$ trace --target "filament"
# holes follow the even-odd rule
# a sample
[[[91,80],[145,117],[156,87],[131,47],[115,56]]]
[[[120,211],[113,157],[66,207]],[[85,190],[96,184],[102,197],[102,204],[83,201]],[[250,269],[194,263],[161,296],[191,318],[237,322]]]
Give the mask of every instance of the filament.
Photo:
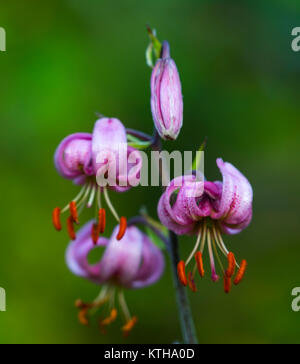
[[[196,252],[197,251],[201,241],[202,233],[202,227],[200,227],[200,228],[197,239],[195,246],[193,250],[187,260],[185,264],[187,266],[191,260],[194,256]]]
[[[85,184],[81,189],[77,196],[73,199],[74,202],[78,202],[79,198],[80,199],[84,192],[87,187],[87,184]],[[63,208],[62,213],[65,213],[68,209],[69,211],[69,204],[67,205]]]
[[[95,185],[92,189],[89,200],[87,206],[89,208],[91,208],[93,204],[96,192],[96,187]]]
[[[120,306],[125,317],[126,321],[130,321],[131,317],[127,304],[125,298],[123,290],[121,290],[118,295],[119,301]]]
[[[105,187],[104,190],[104,197],[107,204],[110,210],[118,222],[120,222],[120,219],[117,213],[110,200],[107,189]]]
[[[207,231],[208,237],[208,247],[210,259],[212,275],[212,280],[216,282],[218,279],[219,278],[217,274],[216,274],[214,258],[212,247],[211,240],[210,230]]]

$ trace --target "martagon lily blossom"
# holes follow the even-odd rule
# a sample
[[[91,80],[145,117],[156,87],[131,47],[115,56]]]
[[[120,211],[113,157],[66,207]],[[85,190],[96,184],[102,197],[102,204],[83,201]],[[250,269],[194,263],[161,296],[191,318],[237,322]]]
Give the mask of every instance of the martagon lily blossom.
[[[105,250],[101,259],[97,264],[91,265],[88,261],[88,255],[96,247],[90,235],[90,232],[93,225],[93,221],[86,224],[78,233],[75,241],[71,242],[67,249],[66,256],[67,265],[72,272],[76,275],[85,278],[98,285],[104,285],[98,297],[91,303],[85,303],[80,300],[76,301],[76,306],[79,310],[79,319],[82,324],[87,325],[90,310],[94,311],[103,307],[103,311],[109,311],[104,315],[99,322],[100,327],[102,331],[117,318],[118,311],[115,298],[117,297],[118,305],[124,317],[125,321],[122,330],[125,336],[129,333],[134,326],[137,320],[136,316],[131,316],[124,295],[124,289],[139,289],[150,285],[158,281],[162,274],[164,269],[164,257],[160,250],[151,242],[147,236],[134,226],[129,226],[121,242],[117,238],[119,227],[116,227],[110,239],[102,237],[98,240],[97,247],[104,247]]]
[[[253,195],[252,188],[248,180],[231,164],[218,159],[217,164],[223,177],[223,182],[198,181],[195,175],[180,177],[172,181],[162,196],[158,206],[158,214],[162,223],[178,235],[197,235],[197,240],[195,246],[187,260],[178,262],[178,276],[181,283],[190,287],[192,291],[196,291],[195,276],[196,270],[202,278],[204,274],[203,252],[207,242],[213,281],[218,281],[219,277],[216,270],[215,261],[216,255],[224,280],[224,289],[227,294],[231,288],[231,281],[237,266],[238,270],[233,284],[239,284],[244,275],[247,263],[243,260],[238,264],[233,253],[228,251],[222,238],[222,234],[230,235],[239,233],[250,224],[252,217],[252,203]],[[203,194],[198,197],[190,197],[191,185],[204,183]],[[227,257],[227,269],[224,268],[218,250]],[[194,268],[186,274],[186,268],[194,257],[195,261]]]
[[[91,229],[91,235],[96,245],[100,233],[104,233],[106,222],[106,211],[102,204],[101,198],[103,194],[107,206],[120,225],[119,232],[117,238],[121,240],[126,230],[127,222],[126,218],[119,216],[110,199],[108,193],[109,189],[120,193],[127,191],[132,187],[138,184],[142,165],[142,158],[139,151],[127,145],[127,138],[125,126],[118,119],[110,118],[101,118],[96,123],[92,134],[84,133],[79,133],[73,134],[67,137],[61,142],[56,151],[54,160],[56,168],[62,177],[72,180],[74,183],[82,186],[78,195],[62,209],[58,207],[53,210],[52,217],[54,226],[58,231],[62,229],[61,219],[60,218],[61,214],[68,212],[67,227],[70,238],[74,240],[76,236],[74,224],[79,224],[79,215],[85,206],[89,208],[96,204],[98,211],[96,222]],[[107,175],[110,178],[105,185]],[[104,185],[99,185],[100,179]]]

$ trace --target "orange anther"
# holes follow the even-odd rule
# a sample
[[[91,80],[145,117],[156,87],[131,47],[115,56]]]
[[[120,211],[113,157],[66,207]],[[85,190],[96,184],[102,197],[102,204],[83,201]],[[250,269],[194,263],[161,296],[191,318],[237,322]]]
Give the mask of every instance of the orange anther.
[[[224,277],[224,289],[225,293],[229,294],[228,293],[230,292],[231,288],[231,278],[229,277],[225,274]]]
[[[73,218],[70,216],[69,218],[68,216],[67,223],[67,228],[69,236],[73,241],[74,239],[75,241],[76,237],[74,226]]]
[[[57,207],[57,208],[54,209],[52,214],[52,218],[53,224],[56,230],[59,231],[62,229],[62,226],[60,221],[60,217],[61,209]]]
[[[184,261],[180,261],[177,266],[177,271],[179,280],[184,286],[188,286],[186,285],[188,284],[186,275],[185,270],[185,263]]]
[[[102,208],[99,210],[98,217],[99,229],[99,233],[103,234],[105,230],[106,222],[106,212],[104,208]]]
[[[197,264],[198,271],[201,277],[203,278],[205,273],[203,263],[202,253],[198,251],[195,255],[195,259]]]
[[[111,311],[110,315],[106,318],[101,321],[100,324],[101,328],[102,326],[106,326],[110,324],[114,321],[115,321],[115,320],[117,316],[117,311],[114,307]]]
[[[230,278],[234,275],[235,269],[235,265],[236,263],[234,254],[231,252],[229,252],[227,257],[228,259],[228,267],[225,274],[226,274],[226,276]]]
[[[236,285],[238,285],[240,283],[244,276],[246,270],[247,264],[246,260],[243,260],[241,263],[240,268],[235,278],[234,283]]]
[[[190,288],[192,292],[197,292],[197,288],[195,283],[194,278],[191,271],[190,273],[189,271],[188,276],[188,282],[189,288]]]
[[[126,231],[127,227],[127,221],[126,217],[121,217],[120,220],[120,224],[119,231],[117,236],[117,240],[121,240],[123,237]]]
[[[79,311],[78,316],[79,321],[82,325],[87,326],[89,323],[87,316],[88,311],[88,307],[85,307],[83,308]]]
[[[70,214],[74,222],[77,224],[79,223],[78,217],[77,206],[75,201],[71,201],[73,202],[70,202],[69,206]]]
[[[137,317],[136,316],[132,317],[122,328],[122,332],[123,331],[125,337],[127,337],[130,332],[133,328],[137,322]]]

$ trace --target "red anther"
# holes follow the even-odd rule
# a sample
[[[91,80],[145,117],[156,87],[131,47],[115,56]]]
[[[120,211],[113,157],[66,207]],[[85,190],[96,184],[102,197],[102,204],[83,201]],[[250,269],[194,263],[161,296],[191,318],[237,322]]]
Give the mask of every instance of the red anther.
[[[94,245],[97,245],[100,232],[99,231],[99,225],[95,224],[92,225],[92,230],[91,235]]]
[[[54,209],[52,214],[52,218],[53,224],[56,230],[59,231],[62,229],[62,226],[60,221],[60,217],[61,209],[57,207],[57,208]]]
[[[71,201],[73,202],[70,202],[69,207],[70,213],[73,220],[77,225],[79,222],[78,217],[77,206],[75,201]]]
[[[236,285],[238,285],[240,283],[244,276],[246,270],[247,264],[246,260],[243,260],[241,263],[240,268],[235,278],[234,283]]]
[[[189,288],[190,288],[192,292],[197,292],[197,288],[195,283],[194,278],[191,271],[188,274],[188,282]]]
[[[104,208],[101,208],[99,211],[98,215],[99,231],[100,234],[103,234],[105,230],[106,222],[106,212]]]
[[[123,237],[126,231],[127,227],[127,221],[126,217],[121,217],[120,220],[120,226],[119,231],[117,236],[117,240],[121,240]]]
[[[227,295],[230,292],[231,288],[231,278],[229,277],[225,274],[224,277],[224,290]]]
[[[188,286],[186,285],[188,284],[186,275],[185,270],[185,263],[184,261],[180,261],[177,266],[177,271],[179,280],[184,286]]]
[[[226,276],[230,278],[234,275],[235,269],[235,265],[236,263],[234,254],[231,252],[229,252],[227,257],[228,259],[228,267],[225,274],[226,274]]]
[[[70,216],[69,218],[68,216],[67,223],[67,228],[69,236],[72,240],[75,240],[76,239],[76,235],[74,227],[74,224],[72,216]]]
[[[195,259],[197,264],[198,271],[201,277],[203,278],[205,273],[203,263],[202,253],[198,251],[195,255]]]

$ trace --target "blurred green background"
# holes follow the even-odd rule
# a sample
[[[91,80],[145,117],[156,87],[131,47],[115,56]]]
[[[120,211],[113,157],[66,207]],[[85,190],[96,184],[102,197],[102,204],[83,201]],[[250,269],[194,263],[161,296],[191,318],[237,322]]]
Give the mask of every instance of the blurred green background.
[[[92,300],[98,293],[98,287],[71,274],[65,266],[64,255],[68,240],[65,232],[58,234],[52,229],[51,214],[53,208],[70,200],[78,189],[69,182],[60,178],[53,167],[53,152],[62,138],[75,131],[92,131],[96,111],[119,118],[128,126],[151,132],[152,124],[149,103],[149,83],[150,71],[145,64],[144,54],[148,41],[144,25],[148,23],[158,30],[159,38],[170,40],[173,56],[180,71],[184,96],[184,126],[179,139],[166,148],[195,151],[207,135],[209,140],[206,152],[206,176],[211,179],[220,177],[214,160],[219,156],[237,166],[251,181],[254,191],[254,217],[251,226],[238,236],[226,237],[226,243],[239,257],[248,259],[249,267],[246,280],[227,297],[223,292],[222,283],[214,284],[207,278],[199,286],[199,293],[190,295],[200,343],[300,343],[300,314],[291,311],[292,289],[300,285],[299,190],[299,104],[300,54],[291,51],[291,30],[300,24],[300,5],[298,0],[225,0],[154,0],[150,1],[69,0],[19,1],[13,0],[0,3],[0,25],[7,31],[7,53],[0,53],[1,200],[0,286],[7,291],[7,313],[0,313],[0,343],[170,343],[181,338],[169,266],[158,284],[143,290],[126,292],[131,311],[139,317],[139,323],[126,341],[119,331],[120,320],[113,325],[105,337],[100,334],[95,323],[89,328],[81,327],[77,321],[74,299]],[[111,195],[119,211],[126,216],[135,215],[142,203],[147,205],[152,215],[156,214],[155,201],[159,198],[160,190],[139,188],[122,195]],[[183,257],[187,255],[194,243],[194,239],[182,238],[181,243]],[[109,229],[113,228],[114,220],[110,219]]]

